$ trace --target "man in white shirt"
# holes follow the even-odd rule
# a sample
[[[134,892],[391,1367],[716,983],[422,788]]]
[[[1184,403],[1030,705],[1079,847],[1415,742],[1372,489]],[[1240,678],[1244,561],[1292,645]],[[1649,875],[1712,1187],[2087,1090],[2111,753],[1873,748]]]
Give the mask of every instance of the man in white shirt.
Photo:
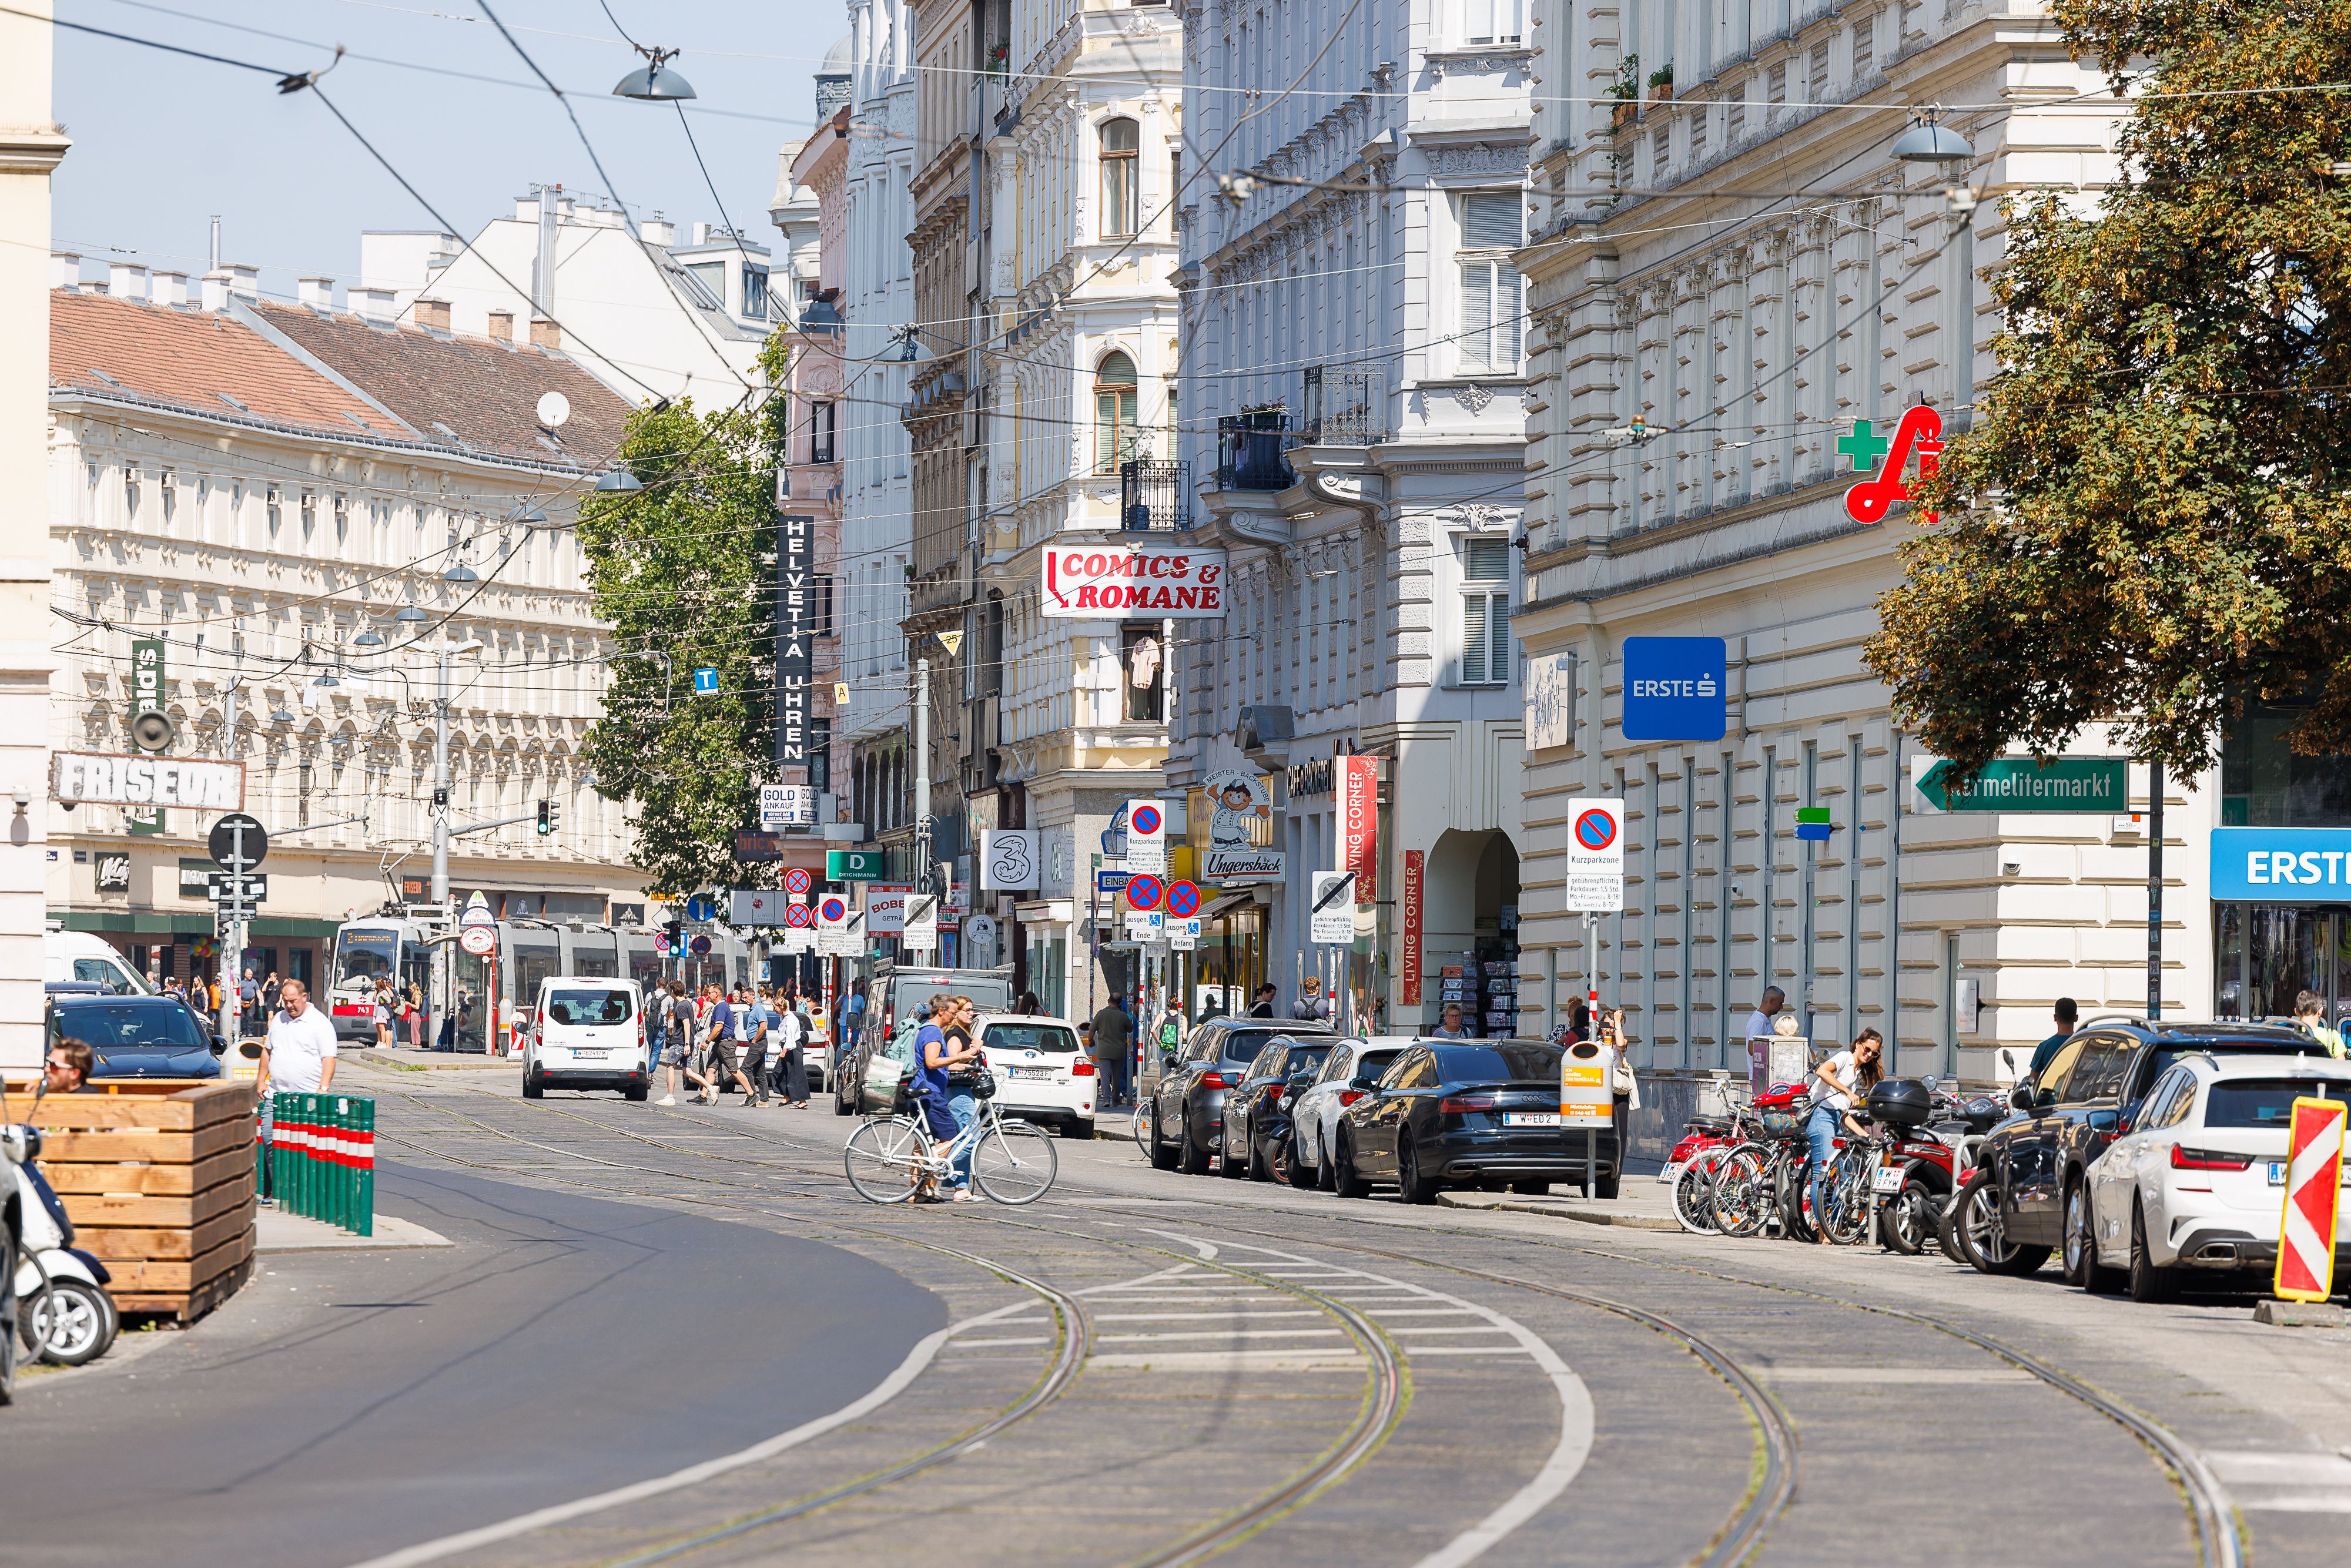
[[[287,980],[282,988],[280,1009],[270,1019],[259,1074],[266,1091],[298,1092],[326,1092],[330,1088],[338,1052],[338,1041],[330,1020],[308,1002],[307,988],[300,980]]]

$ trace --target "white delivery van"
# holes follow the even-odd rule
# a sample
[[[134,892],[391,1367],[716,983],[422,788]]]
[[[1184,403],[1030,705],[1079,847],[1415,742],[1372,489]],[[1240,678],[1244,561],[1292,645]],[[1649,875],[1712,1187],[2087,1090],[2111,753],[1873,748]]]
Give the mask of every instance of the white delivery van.
[[[542,977],[524,1051],[523,1096],[540,1098],[548,1087],[619,1090],[629,1101],[646,1101],[652,1076],[642,995],[637,981],[606,977]]]
[[[115,995],[153,995],[144,977],[137,973],[121,952],[101,937],[84,932],[48,930],[44,935],[44,983],[95,983]]]

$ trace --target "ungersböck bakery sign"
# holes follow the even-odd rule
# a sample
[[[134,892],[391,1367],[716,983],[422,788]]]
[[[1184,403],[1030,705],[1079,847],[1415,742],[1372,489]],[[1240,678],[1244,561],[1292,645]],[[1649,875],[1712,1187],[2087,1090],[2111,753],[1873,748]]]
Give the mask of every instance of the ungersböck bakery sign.
[[[2351,830],[2243,827],[2212,829],[2210,856],[2210,897],[2216,900],[2295,904],[2351,902]]]

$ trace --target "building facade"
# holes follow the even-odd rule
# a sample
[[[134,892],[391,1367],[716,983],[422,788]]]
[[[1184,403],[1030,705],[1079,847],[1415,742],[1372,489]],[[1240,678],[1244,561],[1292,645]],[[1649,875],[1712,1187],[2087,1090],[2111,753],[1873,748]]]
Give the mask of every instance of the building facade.
[[[1517,256],[1533,291],[1527,587],[1515,623],[1529,657],[1524,1028],[1546,1030],[1591,981],[1625,1013],[1639,1060],[1662,1074],[1744,1068],[1743,1023],[1765,986],[1780,986],[1817,1040],[1841,1045],[1869,1026],[1895,1042],[1897,1069],[1993,1080],[2048,1031],[2056,997],[2140,1013],[2147,1007],[2146,770],[2128,768],[2129,800],[2063,814],[1937,812],[1917,782],[1928,766],[1860,657],[1917,517],[1848,504],[1851,487],[1913,471],[1905,436],[1932,414],[1945,439],[1965,431],[1997,323],[1982,273],[2001,264],[2001,194],[2050,182],[2091,191],[2116,173],[2102,77],[2073,63],[2042,7],[1987,0],[1928,6],[1815,3],[1619,7],[1549,0],[1537,6],[1535,72],[1562,94],[1538,110],[1534,230]],[[2216,980],[2207,862],[2221,798],[2209,776],[2168,789],[2163,1009],[2199,1017],[2246,1004]],[[1725,716],[1719,734],[1625,716],[1656,647],[1629,638],[1719,638]],[[1572,799],[1623,797],[1626,858],[1624,911],[1599,917],[1596,955],[1564,894]],[[1968,105],[1942,119],[1972,152],[1942,165],[1894,159],[1912,104]],[[1798,837],[1798,810],[1826,814],[1825,840]],[[2108,751],[2094,733],[2075,751]]]
[[[591,617],[569,516],[618,439],[630,405],[557,350],[258,299],[249,268],[208,275],[192,301],[183,277],[117,263],[103,284],[82,282],[78,257],[57,256],[50,302],[47,497],[52,587],[45,621],[59,651],[43,734],[57,750],[129,754],[132,717],[151,706],[172,718],[168,754],[242,763],[245,809],[270,831],[267,899],[250,928],[247,960],[257,972],[315,977],[343,919],[429,898],[434,744],[446,665],[452,821],[457,828],[557,803],[557,831],[541,837],[529,822],[455,839],[450,868],[459,899],[482,890],[504,917],[638,924],[647,916],[622,807],[597,795],[576,754],[599,708],[610,638]],[[205,841],[213,813],[82,804],[57,816],[45,889],[51,922],[102,936],[158,977],[213,972]],[[540,401],[553,392],[569,401],[568,419],[544,426]]]
[[[1184,7],[1188,143],[1199,152],[1181,183],[1182,449],[1196,497],[1195,536],[1228,551],[1228,612],[1218,634],[1186,640],[1177,659],[1167,776],[1205,809],[1210,776],[1270,772],[1273,810],[1248,873],[1227,884],[1192,967],[1196,1003],[1229,1004],[1262,978],[1290,998],[1314,973],[1364,1027],[1409,1029],[1436,1018],[1449,982],[1495,1030],[1511,1029],[1509,986],[1468,983],[1515,960],[1520,857],[1520,660],[1509,623],[1518,596],[1528,380],[1516,252],[1523,239],[1532,55],[1515,6],[1426,0],[1374,8],[1330,0],[1276,6],[1246,0],[1196,0]],[[1376,759],[1378,837],[1352,945],[1310,943],[1306,891],[1340,860],[1339,763],[1352,755]],[[1197,849],[1217,831],[1209,810],[1186,816]]]

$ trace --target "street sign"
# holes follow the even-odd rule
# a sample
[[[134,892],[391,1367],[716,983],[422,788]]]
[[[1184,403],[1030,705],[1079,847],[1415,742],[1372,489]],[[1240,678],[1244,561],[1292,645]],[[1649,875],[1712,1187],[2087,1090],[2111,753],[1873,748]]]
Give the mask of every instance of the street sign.
[[[810,869],[802,867],[794,867],[787,870],[782,880],[784,892],[789,895],[804,898],[811,891],[812,880]]]
[[[2326,1301],[2332,1291],[2346,1113],[2344,1102],[2322,1097],[2297,1097],[2291,1107],[2287,1155],[2283,1173],[2273,1164],[2271,1181],[2282,1181],[2283,1202],[2279,1252],[2273,1270],[2273,1294],[2282,1299],[2308,1302]]]
[[[469,925],[462,927],[459,933],[459,943],[464,951],[472,956],[484,956],[490,953],[496,943],[496,931],[494,926]],[[657,946],[663,953],[666,953],[666,936],[664,933]]]
[[[876,851],[828,851],[826,860],[826,880],[836,882],[871,882],[880,880],[885,873],[885,852]]]
[[[484,894],[477,891],[472,894],[459,917],[460,926],[495,926],[496,920]]]
[[[939,895],[913,891],[906,895],[900,940],[906,947],[922,952],[935,951],[938,948]]]
[[[1727,729],[1727,647],[1720,637],[1627,637],[1623,643],[1624,676],[1623,731],[1626,740],[1713,741],[1721,739]]]
[[[1834,831],[1830,810],[1824,807],[1806,807],[1797,809],[1795,835],[1799,841],[1820,842],[1829,841]]]
[[[1347,944],[1353,940],[1355,918],[1355,873],[1343,871],[1324,871],[1312,873],[1310,909],[1310,941],[1317,945]]]
[[[207,883],[207,898],[214,903],[257,904],[266,901],[268,877],[265,874],[239,874],[228,873],[215,873],[209,875]]]
[[[1128,907],[1136,910],[1156,910],[1163,902],[1165,887],[1159,877],[1146,873],[1130,875],[1123,891]]]
[[[1250,847],[1238,849],[1211,848],[1202,852],[1200,875],[1218,883],[1282,881],[1285,871],[1285,852]]]
[[[1172,919],[1189,920],[1197,915],[1200,905],[1200,891],[1196,884],[1188,881],[1177,881],[1167,884],[1165,901],[1165,911]]]
[[[968,967],[993,968],[997,961],[998,924],[992,916],[976,914],[966,918],[962,926],[966,957],[961,961]]]
[[[1917,779],[1917,789],[1934,810],[1951,811],[1995,811],[2013,813],[2118,813],[2129,810],[2126,783],[2126,759],[2122,758],[2055,758],[2044,765],[2030,758],[1998,758],[1988,762],[1965,789],[1953,789],[1958,766],[1947,760],[1937,762]]]
[[[855,949],[857,919],[844,896],[837,893],[821,895],[814,906],[819,953],[832,956],[852,956]]]
[[[788,902],[780,892],[770,890],[735,890],[730,894],[729,925],[739,927],[777,926],[784,924]]]
[[[1034,830],[997,830],[983,831],[978,883],[985,891],[1019,891],[1039,887],[1038,834]]]
[[[1165,924],[1164,913],[1157,910],[1140,910],[1129,908],[1123,914],[1123,927],[1128,939],[1134,941],[1155,941],[1162,939]]]
[[[903,930],[906,900],[912,891],[911,884],[874,883],[865,883],[864,908],[867,933],[873,935],[897,935]]]
[[[818,792],[813,786],[795,784],[762,785],[759,789],[759,822],[762,830],[771,831],[792,826],[810,826],[816,823]]]
[[[785,924],[787,927],[796,929],[811,927],[815,918],[810,907],[805,904],[789,904],[785,912]]]
[[[695,956],[706,956],[712,949],[711,938],[706,935],[697,935],[691,938],[688,945],[689,952]]]
[[[715,899],[707,895],[697,894],[688,900],[686,907],[687,917],[697,923],[708,923],[716,917],[716,904]]]
[[[207,845],[211,860],[225,873],[252,872],[265,861],[268,846],[266,831],[256,819],[240,811],[218,818],[208,833]]]
[[[1603,1127],[1612,1125],[1613,1092],[1607,1082],[1608,1055],[1595,1040],[1584,1040],[1568,1047],[1562,1055],[1560,1110],[1562,1126]]]
[[[1103,854],[1113,859],[1124,859],[1127,849],[1127,810],[1123,804],[1113,817],[1110,826],[1099,836]]]
[[[719,688],[718,674],[716,669],[711,667],[702,667],[693,671],[694,689],[696,695],[717,695]]]
[[[1568,841],[1564,896],[1565,908],[1578,911],[1621,912],[1624,905],[1624,801],[1618,798],[1576,798],[1569,800],[1570,836]]]
[[[668,956],[672,951],[669,932],[665,929],[657,929],[653,936],[657,956]],[[465,933],[461,932],[461,942]]]
[[[1115,895],[1123,893],[1132,873],[1122,871],[1099,871],[1095,872],[1095,883],[1097,892]]]
[[[1156,800],[1130,800],[1127,807],[1126,852],[1124,857],[1128,871],[1162,873],[1167,869],[1165,807]]]
[[[1165,924],[1165,930],[1169,946],[1173,951],[1192,951],[1196,949],[1202,927],[1202,922],[1199,918],[1172,919]]]

